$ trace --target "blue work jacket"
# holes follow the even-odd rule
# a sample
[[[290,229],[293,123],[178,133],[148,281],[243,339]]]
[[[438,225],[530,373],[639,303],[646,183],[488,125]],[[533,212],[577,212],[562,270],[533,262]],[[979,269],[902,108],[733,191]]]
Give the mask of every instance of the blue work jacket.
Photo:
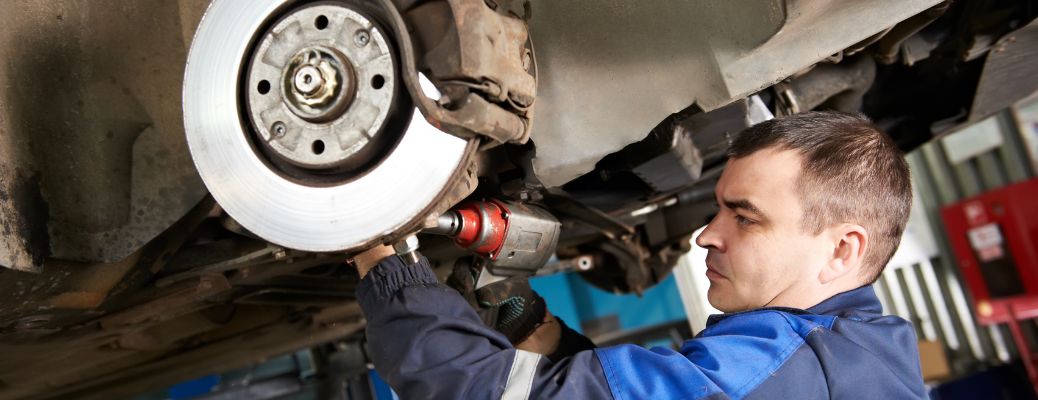
[[[926,399],[914,330],[909,322],[894,316],[882,316],[880,303],[870,285],[833,296],[810,309],[767,308],[710,317],[707,328],[675,350],[659,347],[649,350],[632,344],[593,349],[562,348],[550,357],[515,349],[502,334],[484,325],[469,304],[455,290],[440,284],[424,259],[415,265],[405,265],[396,257],[388,257],[361,281],[356,294],[368,322],[367,339],[375,368],[403,399],[517,399],[540,398],[581,399],[589,398],[644,399]],[[573,331],[565,327],[561,348],[567,343],[579,343]]]

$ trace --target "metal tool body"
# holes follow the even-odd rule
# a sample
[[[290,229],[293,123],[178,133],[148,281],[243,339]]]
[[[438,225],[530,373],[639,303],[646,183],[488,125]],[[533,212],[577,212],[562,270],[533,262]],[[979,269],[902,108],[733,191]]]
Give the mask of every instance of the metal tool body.
[[[528,204],[506,202],[494,199],[466,203],[440,216],[436,227],[427,229],[426,233],[442,234],[452,237],[458,246],[470,250],[479,257],[484,267],[477,281],[477,288],[513,276],[532,276],[543,266],[554,253],[558,240],[561,225],[557,219],[544,209]]]

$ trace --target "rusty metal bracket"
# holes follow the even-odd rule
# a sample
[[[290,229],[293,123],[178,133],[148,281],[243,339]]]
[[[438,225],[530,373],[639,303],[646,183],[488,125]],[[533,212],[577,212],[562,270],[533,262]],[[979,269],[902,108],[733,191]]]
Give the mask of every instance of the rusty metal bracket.
[[[535,59],[525,20],[529,14],[527,5],[522,15],[512,12],[498,12],[483,0],[445,0],[426,2],[405,11],[407,16],[395,7],[392,0],[381,0],[401,53],[404,83],[420,111],[432,125],[453,135],[464,138],[485,137],[484,148],[505,143],[525,143],[529,138],[537,85]],[[424,95],[418,80],[418,72],[424,73],[444,94],[438,99],[431,99]]]
[[[225,277],[219,274],[199,276],[196,281],[183,282],[178,285],[171,286],[164,294],[152,300],[104,317],[99,320],[100,326],[105,329],[114,329],[120,327],[144,323],[150,321],[164,321],[199,310],[206,307],[205,299],[230,290],[231,286]]]

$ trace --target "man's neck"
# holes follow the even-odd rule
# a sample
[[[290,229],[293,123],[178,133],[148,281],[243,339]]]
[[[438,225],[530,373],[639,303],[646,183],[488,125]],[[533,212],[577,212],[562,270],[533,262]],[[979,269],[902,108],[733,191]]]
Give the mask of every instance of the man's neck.
[[[793,286],[783,291],[763,307],[782,307],[800,309],[808,309],[827,300],[835,295],[855,289],[862,286],[862,282],[846,280],[845,281],[833,282],[827,285],[808,287]]]

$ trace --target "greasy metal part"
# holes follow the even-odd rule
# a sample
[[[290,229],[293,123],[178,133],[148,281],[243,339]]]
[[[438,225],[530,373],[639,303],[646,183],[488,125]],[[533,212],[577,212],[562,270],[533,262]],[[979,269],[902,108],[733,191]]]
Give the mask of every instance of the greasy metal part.
[[[764,103],[759,95],[753,95],[746,99],[746,105],[747,109],[745,121],[748,126],[752,126],[765,121],[775,118],[773,113]]]
[[[113,263],[128,257],[186,213],[205,196],[205,188],[192,167],[183,132],[178,88],[182,86],[183,66],[191,31],[208,2],[195,0],[167,1],[144,6],[131,0],[85,3],[30,0],[17,2],[0,2],[0,15],[7,17],[0,40],[0,207],[0,266],[37,273],[47,257],[88,262]]]
[[[200,301],[228,290],[232,288],[226,278],[219,274],[200,276],[194,282],[183,282],[154,300],[144,303],[105,317],[99,320],[99,325],[104,329],[111,329],[123,326],[138,324],[149,320],[154,321],[166,320],[195,311],[207,306]]]
[[[277,246],[267,245],[260,249],[250,251],[233,258],[221,260],[210,264],[195,266],[189,270],[161,278],[155,282],[155,286],[161,288],[188,279],[234,270],[250,264],[259,264],[264,261],[270,261],[272,258],[276,260],[279,259],[278,254],[283,254],[280,258],[284,258],[284,249]]]
[[[595,268],[580,272],[581,276],[594,285],[604,290],[619,293],[639,293],[663,280],[671,271],[679,258],[689,251],[690,235],[672,237],[669,245],[658,247],[650,247],[638,236],[622,241],[606,241],[580,247],[581,252],[595,254]]]
[[[23,168],[12,171],[2,166],[13,158],[14,152],[5,142],[0,147],[0,209],[0,262],[0,266],[11,269],[29,272],[41,272],[45,258],[51,254],[50,237],[48,231],[48,208],[43,200],[39,185],[39,176],[26,176]],[[6,136],[0,136],[0,141],[6,140]]]
[[[587,225],[595,229],[610,239],[621,240],[634,234],[636,228],[611,216],[600,210],[573,199],[561,192],[549,192],[544,197],[545,204],[561,218],[567,218]]]
[[[544,267],[537,271],[538,276],[569,272],[573,271],[580,272],[589,270],[596,267],[595,257],[592,255],[581,255],[547,263]]]
[[[530,18],[530,34],[536,46],[538,81],[537,117],[533,122],[531,140],[538,146],[533,165],[537,177],[546,187],[558,187],[593,169],[599,159],[643,138],[649,130],[669,115],[695,104],[707,112],[769,86],[940,2],[935,0],[905,2],[896,0],[810,1],[806,0],[653,2],[613,1],[607,7],[595,1],[569,1],[535,0],[530,3],[536,17]],[[658,59],[664,53],[668,62],[655,62],[648,69],[644,60]]]
[[[409,235],[396,242],[392,246],[397,256],[398,256],[408,265],[416,264],[419,260],[420,256],[417,252],[419,248],[419,241],[416,235]]]
[[[353,158],[369,147],[391,145],[393,141],[375,141],[377,135],[395,135],[397,132],[383,132],[393,104],[397,100],[395,58],[388,39],[370,18],[344,4],[325,3],[304,6],[291,10],[265,32],[249,59],[246,83],[243,89],[247,94],[247,112],[258,140],[274,156],[297,166],[310,169],[325,169],[364,164]]]
[[[248,129],[233,110],[238,101],[237,81],[252,37],[285,4],[285,0],[218,0],[211,5],[198,31],[189,56],[184,88],[185,124],[191,152],[200,175],[224,210],[250,232],[283,247],[311,251],[334,251],[360,248],[421,226],[427,217],[448,208],[447,200],[456,201],[472,190],[471,157],[475,144],[441,132],[416,113],[399,142],[372,170],[346,183],[318,187],[301,184],[287,179],[271,169],[252,149],[246,136]],[[408,79],[417,77],[412,73],[401,74]],[[399,195],[400,188],[405,188],[407,196]]]
[[[644,289],[653,283],[646,265],[649,254],[648,249],[633,240],[619,242],[615,241],[605,242],[600,245],[599,249],[602,253],[603,266],[608,268],[597,268],[581,273],[589,282],[607,290],[610,286],[621,292],[631,292],[642,293]],[[611,279],[594,278],[594,276],[608,275]]]
[[[208,312],[213,306],[238,293],[248,294],[263,288],[279,289],[250,297],[242,301],[311,309],[332,303],[345,304],[351,301],[356,279],[336,268],[300,271],[315,266],[311,258],[322,264],[337,263],[336,258],[321,254],[311,254],[295,260],[243,267],[227,278],[215,275],[184,282],[161,291],[141,290],[132,293],[137,300],[143,295],[147,300],[132,307],[98,317],[105,307],[75,311],[79,317],[88,316],[87,323],[75,326],[60,321],[70,310],[48,306],[46,314],[36,310],[38,303],[31,304],[35,313],[20,319],[36,326],[25,326],[37,337],[31,341],[15,342],[5,328],[0,327],[0,348],[5,355],[0,367],[0,380],[20,382],[17,386],[0,389],[0,399],[29,397],[29,393],[54,394],[54,384],[63,388],[92,386],[93,382],[104,381],[113,375],[127,377],[114,386],[121,388],[135,384],[140,379],[149,380],[158,379],[172,370],[193,371],[211,366],[212,360],[190,358],[158,370],[151,370],[151,363],[159,362],[153,354],[178,354],[213,347],[225,349],[221,362],[250,340],[233,339],[229,342],[222,342],[239,334],[254,338],[292,324],[286,321],[269,320],[260,325],[242,319],[242,306],[232,315]],[[136,266],[137,270],[159,269],[169,254],[148,252]],[[304,320],[301,324],[308,327],[297,334],[312,339],[338,327],[338,323],[316,325]],[[102,273],[120,266],[111,265],[91,270],[84,277],[86,281],[103,279]],[[280,307],[264,307],[259,315],[265,318],[284,318]],[[30,377],[20,371],[24,366],[52,372]],[[264,354],[271,344],[249,349],[247,353]],[[295,341],[299,337],[281,337],[281,341]],[[62,265],[48,265],[47,270],[61,269]],[[355,318],[339,322],[349,324],[359,321]],[[41,323],[49,315],[55,316],[50,322]],[[291,321],[299,321],[300,315],[297,311]],[[141,368],[151,372],[136,375]],[[140,393],[151,387],[137,388]],[[144,264],[145,260],[152,260],[155,264]],[[85,265],[70,265],[74,267],[89,268]],[[128,283],[115,281],[120,286]]]
[[[1038,80],[1034,79],[1034,67],[1038,62],[1038,19],[1025,26],[1008,34],[997,41],[993,49],[988,53],[969,115],[969,121],[977,121],[1011,106],[1018,101],[1038,91]]]
[[[47,329],[68,327],[95,317],[98,310],[116,310],[129,304],[128,295],[136,295],[142,288],[144,280],[151,281],[155,271],[161,270],[172,254],[182,247],[213,207],[213,203],[210,198],[195,208],[186,216],[132,255],[118,262],[90,264],[50,258],[46,259],[43,270],[38,273],[28,273],[7,271],[0,280],[0,292],[6,293],[5,301],[0,302],[0,321],[13,321],[46,313],[52,317],[45,325],[31,331],[8,330],[0,322],[0,343],[36,338]]]
[[[844,57],[850,57],[860,52],[869,46],[877,42],[893,30],[896,27],[890,27],[873,35],[853,45],[842,51],[841,50],[840,56],[841,62]]]
[[[347,303],[325,308],[313,316],[313,324],[319,326],[358,320],[363,318],[363,314],[358,302],[347,302]]]
[[[71,372],[55,371],[48,381],[36,382],[34,386],[19,385],[10,398],[21,398],[18,393],[42,393],[53,398],[97,399],[128,398],[143,392],[157,389],[205,375],[218,373],[255,364],[276,356],[338,340],[362,331],[365,325],[363,321],[355,321],[324,326],[317,328],[303,321],[291,321],[281,312],[272,312],[271,307],[259,307],[251,306],[248,314],[240,316],[223,328],[204,337],[203,345],[183,350],[159,359],[138,356],[127,361],[151,360],[148,364],[108,372],[94,379],[86,380],[73,380],[70,376],[75,372],[82,373],[82,368],[65,368]],[[125,355],[126,351],[104,348],[93,350],[98,359],[111,359],[116,353]],[[61,385],[47,384],[47,382],[69,382]]]
[[[604,158],[596,166],[595,170],[565,185],[560,193],[588,206],[608,211],[609,215],[623,218],[626,213],[642,213],[649,208],[660,206],[673,199],[674,195],[694,185],[702,185],[716,178],[715,171],[719,172],[727,159],[726,155],[732,136],[749,126],[772,117],[770,112],[758,96],[754,95],[709,112],[701,112],[694,108],[672,115],[656,126],[646,138]],[[629,224],[638,225],[629,221],[624,221]]]
[[[235,299],[236,304],[264,305],[277,306],[306,307],[320,307],[340,305],[353,299],[352,290],[315,290],[311,288],[295,288],[263,287],[249,292]]]
[[[323,253],[312,253],[303,257],[293,258],[272,262],[242,266],[234,271],[228,278],[232,285],[238,286],[247,285],[262,285],[281,276],[300,273],[305,270],[314,267],[324,265],[334,265],[342,262],[339,255]]]
[[[942,37],[936,34],[934,35],[914,35],[909,37],[901,44],[900,51],[901,63],[907,66],[913,66],[918,62],[929,58],[931,55],[941,44]]]
[[[863,96],[872,87],[876,73],[875,61],[870,57],[863,54],[846,59],[841,64],[819,64],[806,73],[791,80],[778,83],[774,87],[778,100],[780,115],[790,115],[800,112],[820,108],[849,112],[858,112],[861,108]]]
[[[423,34],[418,37],[424,51],[421,66],[428,68],[430,79],[443,81],[458,80],[485,85],[484,94],[497,103],[514,99],[527,108],[536,96],[537,83],[531,67],[533,58],[525,21],[519,17],[496,12],[486,0],[448,0],[434,4],[428,4],[408,11],[409,21]],[[440,31],[440,36],[434,34],[423,19],[431,17],[449,19],[446,24],[437,26],[447,32]],[[445,21],[434,21],[440,25]]]
[[[177,318],[173,318],[140,330],[132,330],[120,335],[112,345],[120,350],[161,351],[176,344],[177,342],[205,332],[219,328],[221,324],[206,317],[204,310],[183,315]]]
[[[158,275],[162,277],[193,270],[202,269],[228,260],[232,260],[247,254],[264,251],[271,247],[267,242],[247,237],[241,237],[236,234],[227,238],[209,242],[197,243],[180,249],[168,262]],[[269,250],[268,254],[274,252]],[[218,229],[213,226],[213,230]]]
[[[495,13],[481,0],[448,0],[446,6],[441,2],[430,2],[409,12],[408,24],[390,0],[380,0],[381,8],[386,9],[401,52],[401,59],[404,71],[416,71],[435,67],[437,71],[429,78],[441,81],[446,85],[461,85],[462,90],[455,91],[456,95],[432,99],[425,97],[415,74],[404,74],[404,81],[419,110],[432,124],[449,133],[466,139],[486,137],[491,139],[491,145],[510,142],[524,144],[529,137],[536,86],[535,69],[528,71],[521,66],[531,65],[532,51],[528,46],[529,38],[524,20]],[[410,35],[409,28],[417,30],[417,38],[426,42],[420,50]],[[479,94],[503,103],[492,103],[465,90],[478,87]],[[432,55],[420,54],[419,50],[437,52]],[[423,56],[421,66],[416,58],[419,54]]]
[[[903,45],[906,40],[920,32],[920,31],[943,15],[948,9],[951,4],[951,1],[944,1],[919,14],[907,19],[896,25],[880,40],[876,44],[874,52],[877,61],[883,64],[891,64],[897,61],[902,50]],[[910,61],[905,64],[911,65]]]
[[[631,166],[629,170],[656,192],[661,193],[676,190],[695,182],[700,176],[703,165],[703,159],[693,139],[694,132],[681,124],[661,124],[644,140],[626,147],[622,152],[634,153],[625,157],[626,164]],[[646,155],[655,157],[646,159]]]

